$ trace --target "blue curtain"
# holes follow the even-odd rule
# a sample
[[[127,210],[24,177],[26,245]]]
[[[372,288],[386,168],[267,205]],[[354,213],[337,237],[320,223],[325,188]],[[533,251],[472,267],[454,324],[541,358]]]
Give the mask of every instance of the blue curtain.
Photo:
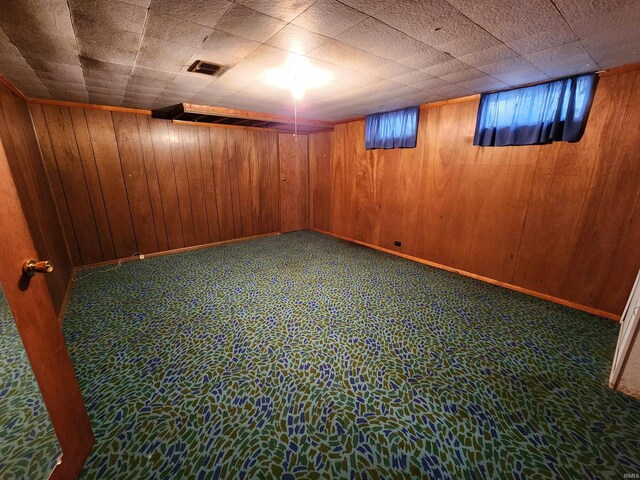
[[[416,144],[419,112],[419,106],[416,106],[400,110],[389,112],[375,114],[366,116],[365,144],[366,149],[415,148]]]
[[[555,141],[577,142],[581,138],[585,128],[598,78],[594,73],[562,79],[533,86],[482,95],[478,111],[474,141],[474,145],[489,146],[525,145],[546,144]]]

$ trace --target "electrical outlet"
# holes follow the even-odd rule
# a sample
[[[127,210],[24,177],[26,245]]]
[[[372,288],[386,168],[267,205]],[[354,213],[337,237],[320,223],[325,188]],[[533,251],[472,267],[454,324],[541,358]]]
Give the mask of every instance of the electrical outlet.
[[[141,260],[145,258],[143,254],[140,254],[139,257],[140,261]]]
[[[394,241],[394,245],[398,247],[401,247],[402,243],[399,241]]]

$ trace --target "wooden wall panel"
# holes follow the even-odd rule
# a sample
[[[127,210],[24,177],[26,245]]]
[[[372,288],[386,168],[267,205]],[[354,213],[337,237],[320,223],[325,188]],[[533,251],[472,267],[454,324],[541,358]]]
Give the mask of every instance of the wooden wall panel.
[[[175,174],[171,149],[171,144],[169,136],[169,122],[157,119],[149,119],[151,142],[153,148],[159,187],[168,242],[168,248],[171,249],[181,248],[185,246],[182,227]],[[144,130],[140,130],[142,138],[145,136]]]
[[[38,140],[34,133],[31,117],[26,103],[14,95],[4,86],[0,86],[0,143],[16,184],[19,189],[20,201],[26,216],[37,253],[40,258],[52,260],[55,268],[53,272],[45,277],[53,305],[57,314],[61,310],[72,271],[72,258],[65,242],[64,234],[58,218],[54,202],[54,196],[48,182],[44,164],[39,149]],[[0,228],[14,228],[10,225],[2,225]],[[6,197],[3,202],[9,201]],[[3,204],[2,209],[7,206]]]
[[[152,209],[155,226],[157,244],[159,251],[164,251],[169,248],[168,243],[167,231],[164,216],[162,197],[158,176],[158,171],[155,159],[154,147],[151,138],[151,134],[149,124],[149,118],[146,116],[138,115],[136,118],[138,135],[143,156],[147,183]]]
[[[281,180],[280,185],[280,228],[282,232],[294,231],[308,228],[309,224],[308,187],[308,177],[309,173],[308,162],[308,139],[307,135],[278,134],[280,169]]]
[[[640,113],[640,74],[636,71],[601,78],[587,129],[581,142],[571,144],[564,142],[541,146],[484,148],[471,145],[478,101],[457,102],[421,110],[418,145],[416,149],[364,152],[364,121],[337,125],[333,134],[311,134],[310,143],[312,227],[414,256],[611,313],[620,314],[640,264],[640,253],[637,248],[640,231]],[[393,245],[395,240],[402,242],[401,248]]]
[[[77,146],[92,207],[103,258],[110,258],[115,257],[115,250],[112,238],[110,225],[105,206],[102,188],[93,152],[85,115],[83,110],[74,109],[70,111]]]
[[[79,252],[80,261],[84,263],[92,263],[104,260],[87,184],[69,109],[62,107],[44,105],[43,108],[49,136],[52,141],[53,152],[55,159],[55,167],[61,180],[66,200],[66,208],[71,219],[76,241],[76,248]]]
[[[208,130],[211,144],[214,180],[216,193],[216,203],[218,215],[220,232],[220,238],[222,241],[236,238],[239,234],[239,230],[237,236],[235,230],[234,205],[231,184],[231,177],[229,165],[229,157],[227,139],[227,133],[225,129],[209,128],[205,128]]]
[[[158,243],[156,229],[144,159],[137,122],[134,116],[113,111],[112,116],[125,186],[127,199],[137,246],[137,250],[148,252],[158,252]]]
[[[32,109],[37,133],[43,145],[43,155],[70,250],[77,252],[73,264],[80,265],[127,257],[138,251],[144,254],[277,231],[279,227],[278,137],[276,132],[237,128],[223,128],[177,124],[136,114],[67,107],[34,105]]]
[[[330,204],[332,196],[331,181],[333,132],[326,132],[309,136],[309,159],[315,159],[315,161],[310,163],[310,222],[316,228],[327,231],[330,231]]]

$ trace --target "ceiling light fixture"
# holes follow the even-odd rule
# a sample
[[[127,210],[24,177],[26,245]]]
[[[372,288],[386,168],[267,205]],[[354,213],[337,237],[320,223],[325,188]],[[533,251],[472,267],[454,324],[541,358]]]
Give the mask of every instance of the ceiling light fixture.
[[[293,98],[294,112],[294,134],[297,142],[297,101],[302,99],[306,91],[312,89],[320,87],[328,83],[332,76],[326,71],[315,66],[305,57],[301,55],[290,53],[285,63],[279,67],[273,68],[267,71],[265,78],[267,83],[277,88],[285,89],[290,91]]]
[[[282,66],[270,69],[266,75],[266,81],[272,86],[290,91],[294,100],[302,100],[306,91],[325,85],[331,79],[331,75],[326,71],[315,66],[305,57],[301,55],[290,53],[288,59]]]

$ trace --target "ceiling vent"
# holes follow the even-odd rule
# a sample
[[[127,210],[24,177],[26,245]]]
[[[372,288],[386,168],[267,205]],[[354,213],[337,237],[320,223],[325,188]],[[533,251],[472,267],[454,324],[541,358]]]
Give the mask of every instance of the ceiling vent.
[[[217,64],[205,62],[200,60],[196,60],[188,69],[187,71],[212,76],[216,75],[222,71],[223,66]]]

